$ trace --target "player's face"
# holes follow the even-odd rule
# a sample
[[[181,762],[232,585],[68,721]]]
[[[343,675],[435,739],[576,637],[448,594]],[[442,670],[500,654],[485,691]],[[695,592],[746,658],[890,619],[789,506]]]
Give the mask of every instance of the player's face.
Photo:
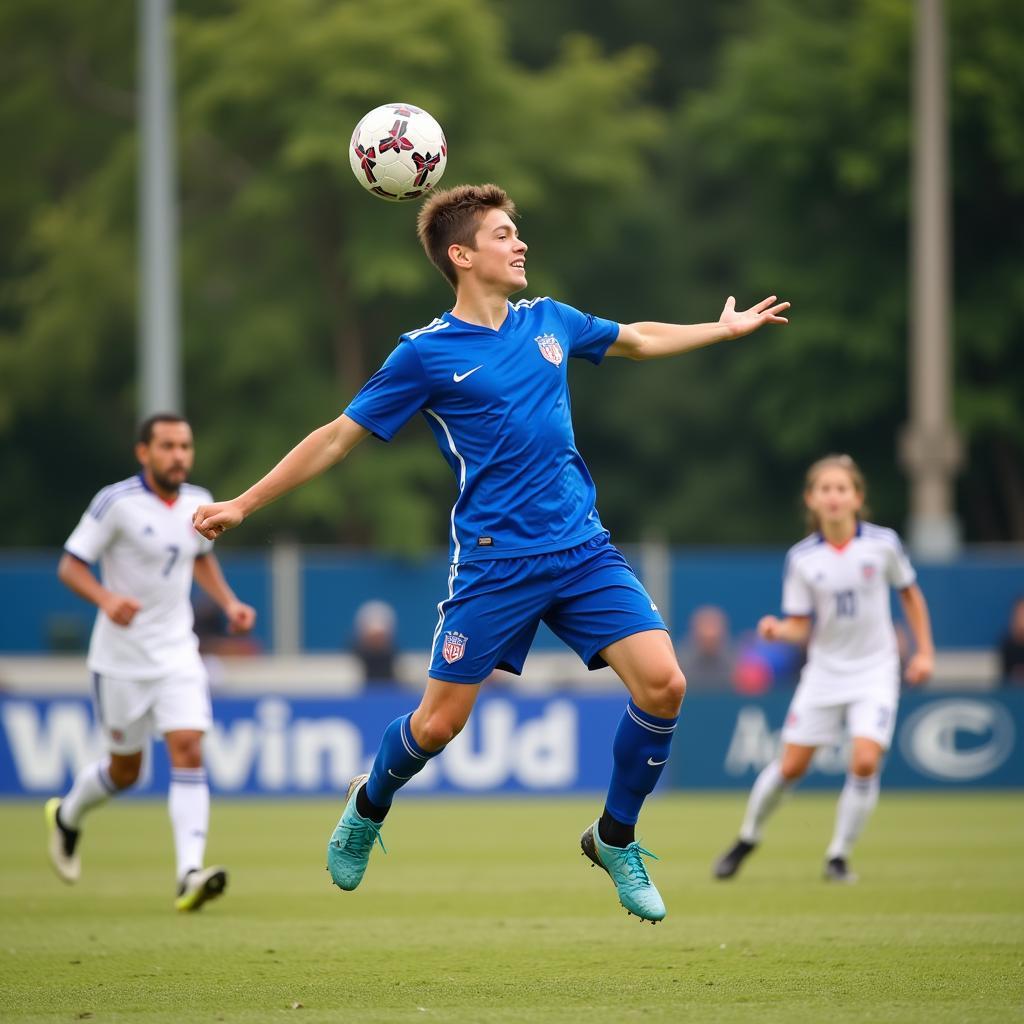
[[[818,472],[805,498],[808,508],[824,523],[842,524],[852,522],[863,505],[863,496],[857,489],[849,472],[838,466],[829,466]]]
[[[520,238],[513,222],[505,210],[491,209],[482,218],[476,234],[472,258],[473,274],[480,282],[512,294],[526,287],[525,258],[528,246]]]
[[[152,437],[148,444],[139,443],[135,448],[138,460],[157,487],[166,492],[176,493],[187,479],[192,468],[194,459],[193,437],[190,426],[186,423],[159,422],[154,425]]]

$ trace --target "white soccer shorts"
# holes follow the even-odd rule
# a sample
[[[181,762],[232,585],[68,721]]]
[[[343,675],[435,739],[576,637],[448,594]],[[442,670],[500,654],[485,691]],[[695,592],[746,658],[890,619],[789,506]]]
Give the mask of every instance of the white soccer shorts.
[[[182,730],[207,732],[212,724],[212,714],[207,677],[202,674],[177,675],[142,681],[93,674],[93,697],[97,720],[101,723],[110,753],[132,754],[142,749],[151,736]]]
[[[815,747],[841,743],[846,736],[868,738],[888,750],[891,744],[898,710],[898,694],[875,691],[866,693],[854,700],[836,704],[822,704],[821,698],[807,697],[798,690],[789,708],[782,733],[783,743]]]

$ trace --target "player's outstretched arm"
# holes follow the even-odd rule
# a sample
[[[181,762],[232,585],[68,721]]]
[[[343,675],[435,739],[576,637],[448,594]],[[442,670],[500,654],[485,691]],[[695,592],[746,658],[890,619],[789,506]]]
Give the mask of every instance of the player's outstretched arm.
[[[335,420],[315,430],[296,446],[265,476],[242,494],[232,500],[200,506],[193,515],[193,523],[196,530],[207,539],[215,539],[227,530],[238,526],[249,515],[316,476],[343,459],[370,432],[343,413]]]
[[[642,360],[672,356],[719,342],[744,337],[768,323],[786,324],[789,320],[781,314],[790,308],[790,302],[777,302],[777,296],[772,295],[744,311],[736,311],[734,296],[729,296],[717,323],[683,325],[654,322],[640,322],[621,325],[617,340],[607,349],[607,355]]]
[[[899,592],[902,607],[914,641],[915,652],[907,664],[904,674],[910,685],[918,685],[927,681],[934,671],[934,644],[928,607],[922,591],[916,583]]]

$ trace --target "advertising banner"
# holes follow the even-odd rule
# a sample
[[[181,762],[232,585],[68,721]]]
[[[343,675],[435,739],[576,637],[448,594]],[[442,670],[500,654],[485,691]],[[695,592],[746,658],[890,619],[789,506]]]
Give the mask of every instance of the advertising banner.
[[[273,696],[214,699],[215,725],[204,741],[205,761],[214,793],[262,796],[337,795],[353,775],[368,769],[384,726],[415,703],[409,693],[372,691],[358,698],[339,700]],[[606,788],[611,768],[611,744],[625,703],[622,696],[558,694],[535,699],[499,692],[482,696],[467,729],[408,786],[409,792],[451,794],[600,792]],[[884,775],[887,787],[1011,788],[1024,786],[1021,738],[1024,731],[1024,695],[912,695],[905,698]],[[687,699],[663,786],[703,789],[746,788],[775,753],[788,699],[782,695],[759,700],[700,696]],[[78,768],[103,754],[103,737],[89,700],[79,697],[32,698],[9,696],[0,698],[0,796],[43,796],[65,791]],[[845,772],[846,754],[842,748],[821,748],[804,787],[834,787]],[[157,795],[167,789],[168,769],[163,744],[155,743],[136,793]]]

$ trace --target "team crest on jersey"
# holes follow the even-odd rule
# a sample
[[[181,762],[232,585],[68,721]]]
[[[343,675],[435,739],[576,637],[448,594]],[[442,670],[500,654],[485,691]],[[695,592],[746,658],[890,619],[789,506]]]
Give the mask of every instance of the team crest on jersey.
[[[553,334],[548,333],[537,337],[535,339],[544,358],[558,367],[563,361],[563,351],[560,344],[557,339]]]
[[[871,563],[862,563],[862,571],[863,577],[867,582],[873,579],[876,572],[876,566]]]
[[[449,631],[445,633],[442,651],[442,655],[447,663],[451,664],[459,660],[463,657],[468,637],[456,631]]]

